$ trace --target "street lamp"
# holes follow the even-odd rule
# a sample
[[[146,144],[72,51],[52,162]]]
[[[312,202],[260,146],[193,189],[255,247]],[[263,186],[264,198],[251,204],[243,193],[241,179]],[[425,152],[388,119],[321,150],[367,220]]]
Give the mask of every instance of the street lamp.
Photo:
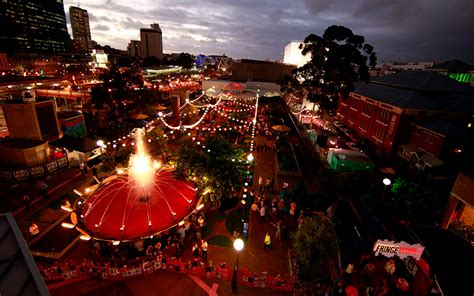
[[[384,178],[383,180],[384,188],[381,196],[381,200],[382,202],[386,189],[387,186],[391,185],[391,180],[387,178]]]
[[[252,162],[254,159],[254,157],[252,153],[251,153],[247,156],[247,160],[250,162]]]
[[[242,239],[238,238],[234,240],[233,246],[234,248],[237,252],[237,258],[236,263],[234,266],[234,268],[232,278],[232,282],[231,284],[232,288],[232,292],[235,293],[237,288],[237,277],[239,261],[239,256],[240,252],[244,247],[244,242]]]

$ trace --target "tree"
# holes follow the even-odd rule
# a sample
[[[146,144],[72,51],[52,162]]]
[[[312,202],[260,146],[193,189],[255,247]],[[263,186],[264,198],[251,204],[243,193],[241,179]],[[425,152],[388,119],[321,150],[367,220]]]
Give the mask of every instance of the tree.
[[[368,83],[370,79],[369,71],[369,66],[373,67],[376,63],[376,56],[373,47],[369,44],[365,43],[364,37],[354,34],[349,28],[334,25],[327,28],[322,37],[314,34],[308,35],[300,46],[303,55],[310,54],[312,59],[303,66],[292,71],[292,76],[286,82],[285,88],[290,91],[297,91],[303,89],[307,95],[309,100],[319,103],[330,110],[336,107],[339,96],[346,98],[349,93],[355,89],[354,83],[360,80]]]
[[[305,218],[294,236],[294,241],[293,248],[298,260],[300,271],[300,278],[304,281],[310,281],[317,277],[325,275],[329,272],[329,268],[328,259],[333,257],[336,246],[336,239],[332,223],[319,214],[314,216]]]
[[[187,70],[191,69],[194,63],[194,59],[192,55],[188,53],[180,53],[176,59],[176,61],[177,65]]]
[[[422,220],[426,219],[431,220],[435,217],[433,214],[439,211],[440,206],[438,197],[427,187],[407,180],[403,178],[397,178],[393,183],[390,191],[392,194],[387,198],[398,206],[405,210],[406,210],[413,214],[417,219]]]
[[[241,149],[236,149],[223,137],[216,136],[206,139],[203,144],[205,148],[196,147],[193,143],[184,142],[177,154],[176,163],[177,171],[183,175],[192,176],[197,177],[199,186],[202,190],[209,189],[214,193],[217,198],[230,197],[233,190],[240,189],[242,184],[243,166],[244,153]]]

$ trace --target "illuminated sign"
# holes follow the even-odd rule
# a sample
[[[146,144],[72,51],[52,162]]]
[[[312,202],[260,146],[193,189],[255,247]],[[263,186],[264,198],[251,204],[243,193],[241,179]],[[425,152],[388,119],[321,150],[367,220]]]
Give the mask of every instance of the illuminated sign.
[[[377,240],[374,246],[373,250],[376,256],[377,255],[381,254],[387,257],[392,257],[396,255],[401,258],[406,258],[410,256],[418,260],[420,260],[422,254],[425,248],[419,244],[414,244],[412,245],[402,241],[402,242],[397,243],[393,241],[383,240]]]

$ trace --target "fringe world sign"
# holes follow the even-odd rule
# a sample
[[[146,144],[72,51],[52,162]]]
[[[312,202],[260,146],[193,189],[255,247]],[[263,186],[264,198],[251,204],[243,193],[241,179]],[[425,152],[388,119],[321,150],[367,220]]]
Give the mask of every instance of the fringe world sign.
[[[382,240],[377,240],[374,246],[373,250],[376,256],[381,254],[387,257],[392,257],[396,255],[400,258],[406,258],[410,256],[416,259],[416,260],[420,260],[422,254],[425,248],[419,244],[414,244],[412,245],[402,241],[398,243],[394,241]]]

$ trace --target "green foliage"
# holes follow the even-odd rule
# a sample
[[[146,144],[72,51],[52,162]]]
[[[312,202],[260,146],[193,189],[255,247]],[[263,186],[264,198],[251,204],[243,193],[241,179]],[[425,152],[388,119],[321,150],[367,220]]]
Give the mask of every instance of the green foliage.
[[[194,63],[194,59],[192,55],[188,53],[180,53],[176,59],[175,61],[178,66],[180,66],[185,69],[191,69]]]
[[[417,183],[411,182],[403,178],[396,178],[390,189],[391,193],[386,199],[401,208],[407,210],[416,217],[419,222],[427,223],[428,222],[438,222],[436,221],[431,221],[434,217],[432,215],[439,211],[441,206],[438,197],[427,187]]]
[[[306,64],[301,67],[294,70],[286,83],[287,90],[294,91],[303,89],[308,95],[309,99],[315,102],[325,104],[330,108],[336,107],[339,94],[345,97],[354,89],[354,83],[360,80],[367,83],[371,77],[368,72],[369,66],[375,66],[376,62],[376,56],[372,46],[365,42],[364,37],[354,34],[349,28],[334,25],[327,28],[322,36],[311,34],[305,38],[304,42],[300,46],[303,55],[311,54],[311,60]]]
[[[177,171],[190,176],[195,176],[199,178],[198,184],[201,190],[208,188],[213,192],[217,198],[230,197],[230,193],[235,189],[240,188],[241,184],[241,177],[243,173],[243,162],[238,161],[244,159],[244,154],[242,150],[236,149],[224,138],[216,136],[207,139],[203,144],[206,148],[205,149],[197,148],[193,143],[187,142],[183,142],[180,149],[177,154],[176,161]]]
[[[331,222],[318,215],[305,218],[294,236],[294,243],[293,248],[299,262],[300,272],[300,276],[303,281],[310,281],[318,276],[325,275],[329,272],[328,268],[327,259],[333,256],[336,249],[336,237]]]

